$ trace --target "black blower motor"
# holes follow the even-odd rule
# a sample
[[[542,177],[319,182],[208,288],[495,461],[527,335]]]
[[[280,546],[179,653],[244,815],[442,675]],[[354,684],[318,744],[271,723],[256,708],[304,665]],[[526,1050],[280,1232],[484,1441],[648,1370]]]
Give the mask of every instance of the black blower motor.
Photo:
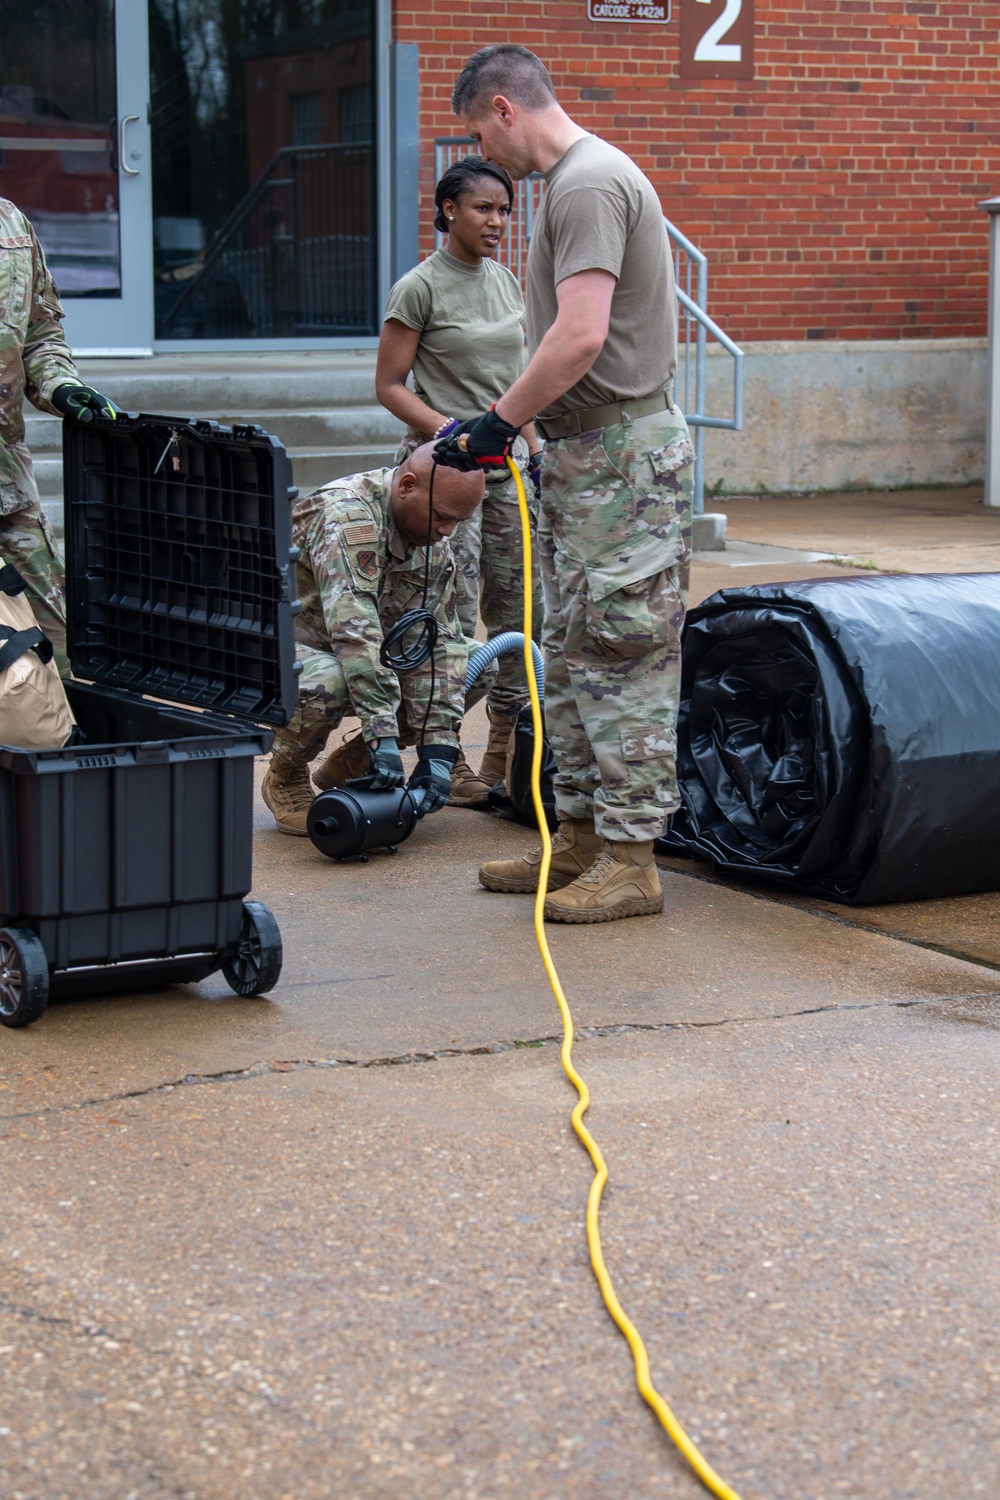
[[[316,848],[326,856],[339,860],[366,859],[369,851],[386,846],[391,853],[410,836],[419,818],[424,791],[405,788],[372,790],[362,778],[341,788],[333,788],[319,794],[310,807],[307,822],[308,835]]]
[[[307,832],[315,847],[324,854],[337,860],[366,859],[369,851],[384,847],[393,853],[412,833],[421,815],[424,791],[405,788],[373,791],[365,776],[319,794],[310,807],[307,820]],[[466,692],[470,690],[484,671],[499,655],[524,648],[524,636],[516,632],[505,632],[471,652],[466,677]],[[533,643],[532,648],[539,698],[544,696],[544,666],[539,648]],[[397,660],[382,658],[395,670],[412,670],[424,657],[404,668]],[[405,626],[409,616],[404,616],[398,625]]]

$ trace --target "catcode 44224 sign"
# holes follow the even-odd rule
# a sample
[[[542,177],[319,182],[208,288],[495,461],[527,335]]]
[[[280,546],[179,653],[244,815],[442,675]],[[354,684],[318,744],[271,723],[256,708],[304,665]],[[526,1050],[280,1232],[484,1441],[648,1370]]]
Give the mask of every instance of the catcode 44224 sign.
[[[662,0],[662,3],[651,3],[651,0],[588,0],[588,18],[593,21],[627,23],[659,23],[668,22],[671,18],[671,0]]]

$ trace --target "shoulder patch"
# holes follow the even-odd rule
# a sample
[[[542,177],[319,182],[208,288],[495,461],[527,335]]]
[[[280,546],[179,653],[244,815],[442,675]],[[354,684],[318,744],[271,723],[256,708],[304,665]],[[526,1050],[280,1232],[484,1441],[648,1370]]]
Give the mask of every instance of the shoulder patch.
[[[378,546],[378,533],[373,521],[357,521],[344,525],[341,533],[345,555],[352,572],[359,581],[376,584],[382,572]]]
[[[378,577],[380,572],[377,552],[371,549],[359,548],[354,555],[357,569],[362,576],[371,581],[375,581]]]

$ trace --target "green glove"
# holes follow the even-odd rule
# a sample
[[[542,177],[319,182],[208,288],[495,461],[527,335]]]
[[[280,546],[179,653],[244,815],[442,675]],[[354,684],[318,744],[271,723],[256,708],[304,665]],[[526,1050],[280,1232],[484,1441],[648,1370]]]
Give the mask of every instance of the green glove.
[[[51,403],[65,417],[83,423],[90,423],[96,415],[112,420],[123,411],[113,400],[86,384],[69,382],[58,386],[51,395]]]

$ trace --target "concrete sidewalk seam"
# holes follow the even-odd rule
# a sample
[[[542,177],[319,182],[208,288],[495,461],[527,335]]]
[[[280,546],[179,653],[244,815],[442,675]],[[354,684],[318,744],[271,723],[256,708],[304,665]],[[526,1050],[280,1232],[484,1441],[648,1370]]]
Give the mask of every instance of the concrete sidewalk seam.
[[[373,1058],[306,1058],[254,1063],[243,1069],[224,1070],[207,1074],[193,1074],[140,1089],[47,1107],[0,1114],[0,1124],[29,1119],[38,1120],[141,1099],[182,1088],[250,1081],[258,1078],[289,1073],[341,1069],[365,1069],[398,1067],[537,1049],[562,1042],[561,1034],[548,1034],[534,1038],[500,1041],[463,1048],[452,1047]],[[902,1009],[998,998],[995,990],[944,994],[906,999],[820,1005],[766,1015],[726,1016],[719,1019],[612,1023],[576,1027],[575,1041],[675,1031],[695,1031],[733,1026],[750,1026],[820,1015],[890,1009]]]

